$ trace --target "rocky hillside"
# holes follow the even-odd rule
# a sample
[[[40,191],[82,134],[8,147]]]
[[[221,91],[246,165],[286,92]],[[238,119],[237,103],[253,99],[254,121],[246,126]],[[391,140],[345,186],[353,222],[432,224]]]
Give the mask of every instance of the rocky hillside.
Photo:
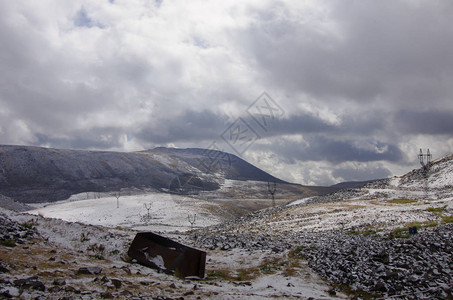
[[[253,251],[260,249],[269,249],[276,252],[290,251],[291,255],[308,260],[309,266],[325,279],[337,285],[338,289],[358,298],[437,299],[452,299],[453,293],[451,286],[453,279],[453,257],[451,253],[453,245],[453,157],[449,156],[433,162],[424,168],[414,170],[403,176],[373,182],[360,189],[342,190],[332,194],[302,199],[287,205],[258,211],[246,216],[204,229],[192,236],[197,246],[209,249],[221,249],[231,251],[238,248]]]
[[[392,185],[406,189],[429,189],[434,192],[441,192],[453,189],[453,155],[451,155],[446,157],[433,161],[424,168],[416,169],[401,177],[394,181]]]
[[[284,260],[283,254],[264,250],[250,252],[241,250],[234,252],[209,252],[206,264],[206,277],[202,279],[183,279],[137,264],[126,254],[136,232],[119,227],[111,228],[92,226],[24,214],[20,214],[0,209],[0,299],[198,299],[308,299],[326,299],[331,286],[322,280],[301,261],[294,258],[290,267],[269,273],[267,267],[270,261],[281,264]],[[171,237],[186,244],[190,241],[182,234]]]
[[[71,195],[83,192],[112,192],[127,188],[144,189],[183,194],[197,194],[201,191],[214,191],[219,189],[225,180],[285,182],[265,172],[234,155],[218,151],[202,149],[181,149],[157,148],[145,151],[125,153],[117,152],[68,150],[20,146],[0,146],[0,194],[24,203],[45,202],[66,199]],[[318,194],[319,189],[313,188],[313,193]]]

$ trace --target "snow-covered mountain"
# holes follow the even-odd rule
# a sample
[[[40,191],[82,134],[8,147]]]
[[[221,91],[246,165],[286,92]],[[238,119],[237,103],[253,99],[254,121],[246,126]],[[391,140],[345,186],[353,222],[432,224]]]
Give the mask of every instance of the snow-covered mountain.
[[[226,180],[274,182],[281,184],[287,183],[265,172],[234,155],[220,151],[194,148],[184,149],[176,149],[159,147],[151,150],[126,153],[118,152],[67,150],[21,146],[0,146],[0,194],[24,203],[33,203],[54,201],[68,199],[71,195],[86,192],[116,192],[122,189],[141,189],[182,194],[197,194],[202,191],[217,191]],[[315,195],[323,191],[314,187],[300,187],[300,189]]]

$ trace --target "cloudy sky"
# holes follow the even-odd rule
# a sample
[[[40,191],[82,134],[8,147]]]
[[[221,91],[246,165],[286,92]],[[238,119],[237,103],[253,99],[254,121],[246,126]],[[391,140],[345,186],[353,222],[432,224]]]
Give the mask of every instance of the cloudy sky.
[[[0,0],[0,143],[62,148],[131,151],[163,146],[215,148],[236,154],[284,180],[305,184],[327,185],[342,181],[378,178],[402,174],[419,166],[417,156],[419,149],[430,149],[435,159],[453,153],[453,2],[449,0],[276,1],[272,0],[237,1],[177,0],[149,1],[142,0],[12,1]]]

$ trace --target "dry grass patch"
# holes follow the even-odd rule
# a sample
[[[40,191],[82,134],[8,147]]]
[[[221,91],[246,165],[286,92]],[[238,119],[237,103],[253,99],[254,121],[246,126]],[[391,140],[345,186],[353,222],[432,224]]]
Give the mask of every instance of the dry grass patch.
[[[272,257],[264,259],[260,265],[252,267],[235,269],[216,269],[207,271],[206,280],[210,281],[215,280],[239,281],[252,281],[259,277],[264,275],[279,274],[285,276],[299,276],[303,268],[301,261],[303,258],[303,253],[302,255],[303,248],[294,248],[293,250],[279,257]]]
[[[442,216],[442,220],[441,222],[442,224],[453,223],[453,215],[448,215],[450,216]]]
[[[405,198],[394,198],[396,199],[387,200],[387,203],[392,204],[410,204],[418,202],[418,200],[411,199]]]

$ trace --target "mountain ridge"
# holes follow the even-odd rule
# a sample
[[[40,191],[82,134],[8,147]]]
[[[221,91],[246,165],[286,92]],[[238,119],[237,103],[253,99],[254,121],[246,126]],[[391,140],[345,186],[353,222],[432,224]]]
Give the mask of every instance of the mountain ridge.
[[[73,194],[85,192],[112,192],[127,188],[144,189],[165,192],[173,192],[183,194],[196,194],[200,191],[214,191],[219,189],[225,180],[254,181],[275,182],[281,184],[291,184],[273,176],[235,155],[220,151],[198,148],[187,148],[183,149],[159,147],[142,151],[130,152],[96,151],[60,149],[29,146],[0,145],[0,193],[22,203],[49,202],[66,199]],[[313,187],[314,193],[320,193],[318,187]]]

